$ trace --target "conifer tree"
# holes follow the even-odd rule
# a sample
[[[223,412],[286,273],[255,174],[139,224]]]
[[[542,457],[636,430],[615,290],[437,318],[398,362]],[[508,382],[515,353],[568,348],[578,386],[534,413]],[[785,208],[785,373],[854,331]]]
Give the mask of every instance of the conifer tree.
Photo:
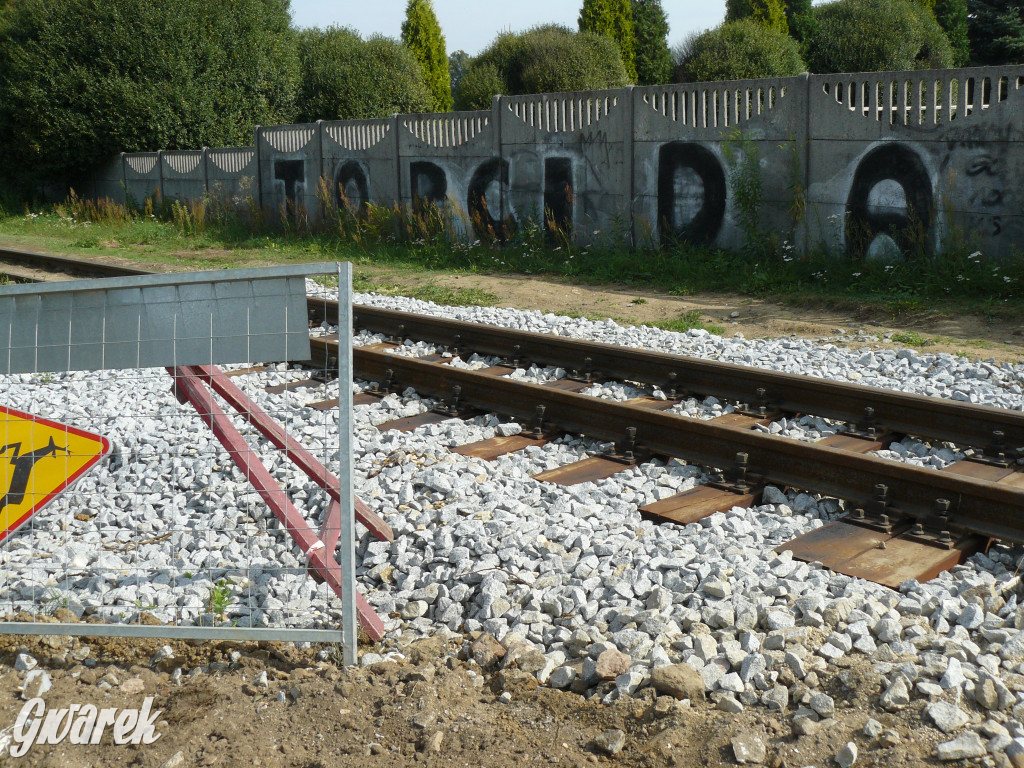
[[[617,43],[626,72],[631,81],[635,82],[637,77],[636,64],[636,40],[634,29],[631,0],[584,0],[578,22],[580,32],[589,32],[606,35]]]
[[[434,110],[439,111],[450,111],[453,103],[448,60],[445,41],[434,11],[431,0],[408,0],[406,18],[402,25],[402,41],[411,51],[422,67],[425,81],[434,99]]]
[[[782,0],[726,0],[726,21],[736,21],[744,19],[750,19],[769,29],[788,34],[789,30],[787,20],[785,7]]]
[[[970,41],[970,57],[973,65],[993,65],[1024,63],[1024,4],[1019,0],[968,0],[969,17],[968,22]]]
[[[936,0],[934,8],[935,17],[945,32],[953,49],[955,58],[954,63],[957,67],[966,65],[970,57],[970,42],[968,34],[968,9],[966,0]]]
[[[802,42],[809,38],[813,32],[814,24],[814,19],[811,0],[785,0],[785,13],[789,34],[798,41]]]
[[[653,85],[671,82],[673,75],[673,63],[667,40],[669,27],[666,15],[659,0],[632,0],[632,8],[636,47],[635,65],[638,85]]]

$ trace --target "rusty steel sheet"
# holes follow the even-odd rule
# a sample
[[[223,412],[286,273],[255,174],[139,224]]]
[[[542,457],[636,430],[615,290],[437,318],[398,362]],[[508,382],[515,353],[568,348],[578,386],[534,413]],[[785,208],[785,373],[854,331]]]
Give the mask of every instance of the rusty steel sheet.
[[[773,421],[773,417],[768,417],[752,416],[747,414],[736,412],[723,414],[712,419],[716,424],[730,426],[743,429],[752,429],[756,425],[760,425],[765,426]]]
[[[380,402],[382,396],[376,393],[363,392],[353,395],[353,406],[367,405]],[[316,410],[328,410],[338,406],[338,398],[332,398],[327,400],[307,403],[306,406]]]
[[[659,400],[655,398],[646,396],[625,400],[624,403],[636,407],[646,408],[660,411],[669,410],[675,406],[678,402],[669,400]]]
[[[792,413],[806,413],[856,424],[862,420],[868,407],[878,429],[972,446],[987,447],[993,442],[993,431],[1002,431],[1008,449],[1024,446],[1024,413],[1020,412],[763,369],[537,333],[522,332],[500,327],[359,305],[354,308],[357,328],[393,335],[399,327],[410,330],[418,340],[439,344],[457,344],[463,350],[544,365],[557,365],[569,370],[588,370],[608,380],[613,379],[646,383],[668,389],[674,386],[679,393],[697,393],[757,406],[762,398],[770,408]],[[332,305],[319,300],[310,309],[331,316]]]
[[[1024,493],[1021,489],[906,464],[758,432],[623,404],[394,355],[355,348],[352,356],[360,378],[381,382],[389,369],[397,386],[412,387],[424,395],[448,397],[458,385],[462,405],[507,416],[531,425],[540,406],[544,411],[544,427],[619,442],[634,428],[637,447],[652,454],[670,456],[727,470],[743,455],[749,476],[850,501],[856,505],[872,508],[877,484],[887,488],[886,513],[926,520],[932,516],[939,500],[950,500],[949,514],[952,524],[986,536],[1024,542]],[[314,355],[331,354],[330,349],[313,338]]]
[[[873,438],[865,438],[850,434],[838,433],[819,440],[816,444],[857,453],[867,453],[885,449],[895,439],[892,435]]]
[[[1024,489],[1024,472],[1016,471],[1011,474],[1006,476],[998,481],[1001,484],[1007,485],[1012,487]]]
[[[763,488],[762,486],[753,487],[748,493],[741,493],[705,485],[639,508],[642,519],[660,523],[669,522],[683,525],[696,522],[714,513],[727,511],[735,506],[748,507],[758,504]]]
[[[266,371],[267,366],[263,365],[257,365],[248,367],[224,372],[224,375],[231,377],[243,376],[262,372]]]
[[[477,372],[490,375],[502,376],[506,376],[514,372],[516,368],[504,365],[494,365],[496,366],[491,366],[480,369]]]
[[[442,414],[431,411],[428,411],[423,413],[394,420],[382,423],[376,426],[380,431],[397,430],[403,432],[411,432],[422,426],[438,423],[460,417],[450,415]]]
[[[817,562],[839,573],[868,580],[896,589],[906,580],[913,579],[924,582],[953,567],[985,546],[985,538],[977,536],[966,536],[948,549],[934,546],[906,537],[907,526],[887,533],[839,520],[825,525],[776,548],[778,552],[790,550],[795,558],[807,562]]]
[[[264,388],[267,393],[274,394],[281,394],[285,392],[303,388],[316,388],[324,386],[326,382],[321,379],[307,378],[300,380],[277,385],[269,385]]]
[[[484,460],[491,461],[501,456],[518,451],[530,446],[542,446],[548,443],[551,438],[536,438],[526,435],[521,434],[506,437],[498,436],[484,440],[462,445],[452,449],[454,453]]]
[[[945,467],[943,471],[973,478],[1001,484],[1011,487],[1024,489],[1024,473],[1019,466],[1001,467],[967,459],[956,462]]]
[[[577,393],[583,390],[594,386],[594,382],[585,382],[567,378],[564,378],[545,382],[542,386],[552,389],[574,393]]]
[[[548,482],[560,485],[568,486],[605,479],[635,466],[600,456],[594,456],[533,475],[534,479],[541,482]],[[638,456],[638,462],[645,461],[647,457]]]
[[[942,471],[970,478],[992,482],[1000,482],[1017,471],[1012,467],[1002,467],[966,459],[945,466]]]

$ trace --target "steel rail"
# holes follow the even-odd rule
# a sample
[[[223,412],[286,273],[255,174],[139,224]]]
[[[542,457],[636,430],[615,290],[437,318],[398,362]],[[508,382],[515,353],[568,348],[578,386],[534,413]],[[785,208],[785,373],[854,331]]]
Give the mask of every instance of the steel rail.
[[[568,370],[591,371],[598,381],[602,378],[640,382],[668,389],[674,386],[678,393],[698,393],[747,404],[750,408],[809,414],[863,426],[868,413],[879,433],[883,430],[989,450],[1000,442],[999,431],[1007,451],[1024,446],[1024,412],[954,401],[740,365],[530,332],[358,305],[354,309],[355,327],[392,336],[403,333],[414,339],[508,359],[517,357],[544,365],[558,365]],[[325,301],[310,301],[310,311],[324,312]]]
[[[450,397],[458,386],[460,406],[477,408],[518,419],[528,428],[534,424],[538,406],[543,406],[544,426],[610,441],[621,441],[633,427],[637,445],[653,453],[727,470],[736,466],[738,454],[746,454],[749,476],[838,498],[871,508],[879,483],[888,487],[887,513],[896,518],[900,513],[927,523],[943,500],[949,501],[949,519],[954,527],[996,538],[1024,543],[1024,491],[1008,486],[752,431],[605,400],[398,355],[355,347],[353,353],[355,373],[362,379],[383,382],[389,370],[397,387],[412,387],[425,396]],[[315,364],[332,356],[333,341],[315,338],[311,340]]]
[[[17,265],[34,269],[61,271],[70,274],[81,274],[93,277],[115,277],[153,274],[151,271],[49,254],[40,254],[11,249],[0,249],[0,273],[3,263]]]

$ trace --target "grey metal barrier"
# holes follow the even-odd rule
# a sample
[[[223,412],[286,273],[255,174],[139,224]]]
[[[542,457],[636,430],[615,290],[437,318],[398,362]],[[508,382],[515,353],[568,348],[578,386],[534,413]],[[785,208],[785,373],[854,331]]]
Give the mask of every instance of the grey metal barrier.
[[[354,569],[356,535],[388,536],[387,526],[352,498],[352,344],[341,344],[337,370],[311,375],[292,363],[310,359],[309,334],[337,331],[341,340],[351,339],[351,264],[322,263],[267,268],[201,272],[0,287],[0,633],[209,639],[341,642],[346,663],[355,662],[357,617],[374,637],[384,632],[379,620],[356,592]],[[338,328],[309,330],[309,290],[333,298],[335,284],[340,307]],[[337,407],[309,408],[315,398],[337,398]]]

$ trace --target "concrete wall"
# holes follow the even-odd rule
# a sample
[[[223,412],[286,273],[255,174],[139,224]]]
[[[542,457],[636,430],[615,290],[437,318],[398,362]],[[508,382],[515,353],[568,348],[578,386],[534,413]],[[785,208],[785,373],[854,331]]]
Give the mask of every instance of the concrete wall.
[[[614,240],[661,243],[685,240],[732,248],[743,248],[752,228],[778,236],[800,250],[819,246],[864,257],[914,249],[935,252],[958,237],[973,238],[987,255],[1006,256],[1024,249],[1024,66],[1013,67],[798,77],[495,98],[490,111],[405,115],[377,120],[343,121],[257,128],[254,148],[123,155],[95,179],[96,194],[119,190],[139,200],[159,189],[168,198],[198,197],[217,186],[235,194],[250,181],[262,206],[279,215],[320,215],[319,187],[338,205],[413,205],[418,200],[433,200],[449,209],[457,232],[471,239],[500,229],[503,220],[532,221],[569,234],[578,244]],[[752,181],[760,183],[760,203],[753,221],[742,194]]]

